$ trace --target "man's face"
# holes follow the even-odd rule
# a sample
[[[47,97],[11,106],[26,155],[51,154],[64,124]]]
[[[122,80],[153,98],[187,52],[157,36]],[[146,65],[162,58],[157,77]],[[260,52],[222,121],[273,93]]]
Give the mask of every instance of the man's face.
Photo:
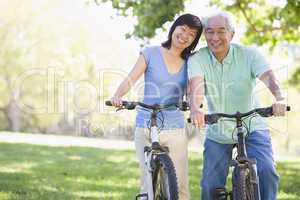
[[[225,18],[218,16],[209,19],[207,26],[205,30],[205,35],[208,47],[214,54],[215,55],[222,55],[227,53],[230,46],[230,43],[233,37],[233,33],[230,31],[226,25],[226,21]]]

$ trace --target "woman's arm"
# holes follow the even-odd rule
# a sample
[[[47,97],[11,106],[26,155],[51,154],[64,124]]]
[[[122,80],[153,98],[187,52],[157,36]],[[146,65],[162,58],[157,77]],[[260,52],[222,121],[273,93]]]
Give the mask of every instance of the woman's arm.
[[[189,81],[189,90],[190,96],[189,94],[190,110],[190,117],[192,122],[195,126],[200,128],[204,126],[204,113],[200,110],[200,106],[203,102],[204,98],[204,78],[201,76],[196,76]]]
[[[138,59],[130,73],[128,75],[122,82],[119,86],[114,95],[111,99],[112,105],[117,106],[115,107],[121,106],[121,98],[126,94],[127,94],[130,89],[142,75],[145,71],[147,67],[147,65],[144,56],[141,54]]]

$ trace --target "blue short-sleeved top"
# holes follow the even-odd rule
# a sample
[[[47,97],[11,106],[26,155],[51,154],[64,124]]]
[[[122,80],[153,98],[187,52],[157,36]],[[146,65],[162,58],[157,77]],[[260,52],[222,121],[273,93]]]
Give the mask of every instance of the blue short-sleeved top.
[[[188,59],[188,75],[189,79],[198,76],[204,77],[205,83],[205,94],[208,105],[208,109],[209,113],[214,113],[219,112],[231,114],[238,112],[236,111],[245,112],[260,106],[254,90],[256,83],[256,78],[265,72],[270,69],[268,64],[265,59],[256,49],[236,44],[231,44],[229,51],[222,64],[218,61],[207,47],[201,49],[195,54]],[[220,143],[235,143],[237,138],[233,135],[235,123],[226,119],[222,119],[216,124],[207,126],[206,133],[207,138]],[[249,118],[245,121],[247,125],[250,125],[250,131],[267,129],[267,125],[264,119],[260,117],[256,117],[251,120]]]
[[[143,103],[151,105],[156,104],[163,105],[180,103],[185,93],[187,82],[187,62],[185,61],[178,72],[174,74],[169,73],[162,54],[160,46],[151,46],[143,49],[141,52],[145,59],[147,66],[144,76],[144,92]],[[175,109],[166,110],[162,111],[159,115],[158,126],[165,130],[171,129],[184,128],[184,121],[183,114],[180,110],[173,108]],[[150,117],[151,113],[146,111],[142,109],[139,109],[136,118],[136,127],[140,127],[144,128],[148,127],[150,121]],[[162,124],[162,119],[163,121],[163,127]]]

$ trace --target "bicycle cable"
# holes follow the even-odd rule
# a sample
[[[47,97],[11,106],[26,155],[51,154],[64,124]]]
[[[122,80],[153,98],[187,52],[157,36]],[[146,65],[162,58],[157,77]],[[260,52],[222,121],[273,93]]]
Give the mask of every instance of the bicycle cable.
[[[164,125],[164,115],[161,109],[157,114],[157,120],[160,122],[161,126],[158,126],[158,130],[159,132],[163,129]],[[151,128],[151,116],[150,118],[147,122],[147,127],[149,131]],[[146,111],[150,113],[153,111],[147,109],[142,108],[140,109]],[[160,113],[161,115],[159,116],[158,114]]]

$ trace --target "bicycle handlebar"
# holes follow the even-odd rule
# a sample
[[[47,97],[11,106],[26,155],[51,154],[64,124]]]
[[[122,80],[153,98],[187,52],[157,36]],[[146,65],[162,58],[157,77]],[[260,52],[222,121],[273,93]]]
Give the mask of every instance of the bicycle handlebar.
[[[273,115],[273,109],[271,105],[270,107],[260,108],[254,109],[248,112],[244,113],[237,112],[236,114],[229,114],[221,113],[207,114],[204,116],[205,124],[212,124],[217,123],[218,120],[223,117],[230,118],[243,118],[255,113],[256,113],[263,117],[269,117]],[[191,119],[189,118],[187,119],[188,123],[191,123]],[[290,106],[287,106],[287,111],[290,111]]]
[[[122,101],[122,103],[121,107],[125,109],[132,110],[136,108],[136,106],[141,106],[141,107],[153,110],[160,110],[169,108],[174,107],[178,108],[183,111],[185,111],[189,110],[189,107],[187,102],[183,102],[180,104],[174,104],[160,105],[156,104],[152,105],[145,104],[141,102],[127,101]],[[113,106],[111,102],[112,101],[106,101],[105,104],[107,106]]]

